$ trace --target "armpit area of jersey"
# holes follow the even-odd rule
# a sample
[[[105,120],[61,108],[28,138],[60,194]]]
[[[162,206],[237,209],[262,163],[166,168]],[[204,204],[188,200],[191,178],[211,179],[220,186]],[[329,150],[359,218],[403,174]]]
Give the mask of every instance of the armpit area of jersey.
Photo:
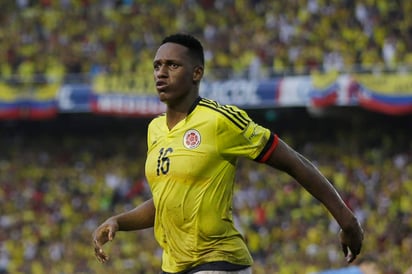
[[[200,265],[197,266],[191,269],[176,273],[162,272],[162,274],[193,274],[199,271],[237,271],[245,269],[251,266],[249,265],[238,265],[223,261],[219,261],[217,262],[211,262]]]

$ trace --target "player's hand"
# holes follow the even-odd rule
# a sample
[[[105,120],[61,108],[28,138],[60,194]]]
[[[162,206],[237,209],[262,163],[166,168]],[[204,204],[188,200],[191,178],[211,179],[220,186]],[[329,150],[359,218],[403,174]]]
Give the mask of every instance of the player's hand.
[[[108,261],[109,260],[109,256],[103,251],[103,245],[109,241],[113,240],[118,229],[118,225],[116,221],[109,219],[108,219],[95,230],[92,235],[93,242],[95,255],[98,261],[102,263],[104,263]]]
[[[342,249],[346,259],[348,263],[350,263],[354,261],[361,251],[364,234],[363,230],[358,222],[356,220],[356,225],[349,229],[344,230],[340,230],[339,235],[340,240]]]

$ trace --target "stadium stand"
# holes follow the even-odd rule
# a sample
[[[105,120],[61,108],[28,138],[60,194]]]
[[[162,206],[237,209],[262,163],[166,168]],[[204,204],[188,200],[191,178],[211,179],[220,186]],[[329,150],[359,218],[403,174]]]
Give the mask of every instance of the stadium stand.
[[[246,77],[252,79],[281,75],[307,74],[314,70],[326,71],[330,70],[366,72],[375,70],[395,71],[407,68],[412,64],[412,36],[411,1],[327,0],[261,1],[200,0],[172,1],[66,0],[19,0],[0,2],[0,24],[0,47],[0,79],[20,81],[82,83],[103,72],[131,73],[144,82],[151,73],[151,54],[161,37],[174,31],[187,31],[197,35],[205,42],[208,78],[214,79]],[[106,266],[95,261],[91,244],[91,232],[102,220],[116,212],[131,208],[150,195],[143,175],[146,118],[137,119],[62,113],[54,119],[42,121],[0,121],[0,273],[133,273],[150,274],[159,272],[160,252],[150,229],[133,234],[117,234],[115,242],[106,246],[112,259]],[[346,201],[361,219],[366,232],[365,245],[361,255],[379,257],[379,267],[383,273],[402,273],[411,267],[412,237],[412,152],[410,116],[392,117],[350,108],[337,116],[313,117],[302,108],[276,110],[276,114],[259,110],[251,110],[251,115],[286,139],[300,151],[308,155],[341,191]],[[255,258],[254,273],[311,273],[345,266],[337,240],[337,225],[323,216],[325,211],[289,178],[254,163],[240,161],[235,208],[236,223],[244,234]]]
[[[160,261],[159,251],[150,229],[136,233],[119,233],[115,241],[106,247],[113,258],[107,265],[101,265],[95,260],[90,242],[91,232],[98,223],[113,213],[131,208],[149,196],[142,169],[145,151],[144,128],[149,120],[102,117],[86,117],[71,115],[50,121],[28,122],[1,122],[0,163],[1,204],[0,233],[0,273],[158,273]],[[410,266],[409,256],[412,249],[411,202],[412,150],[409,120],[362,112],[339,118],[314,118],[302,110],[280,115],[276,122],[268,122],[261,110],[250,113],[260,122],[271,127],[298,149],[308,155],[342,192],[344,198],[363,223],[366,233],[365,245],[361,255],[378,255],[383,273],[400,273]],[[307,273],[345,266],[337,239],[337,226],[331,219],[325,218],[324,209],[308,195],[290,178],[257,164],[241,161],[236,192],[235,207],[236,223],[244,234],[256,260],[255,273],[301,273],[304,268]]]
[[[126,73],[151,70],[151,53],[161,38],[168,34],[179,31],[187,31],[204,40],[208,72],[213,77],[253,76],[258,65],[260,77],[290,73],[308,73],[312,70],[366,71],[375,70],[395,70],[412,64],[411,20],[408,15],[412,10],[412,4],[408,1],[347,1],[298,0],[284,2],[252,0],[246,1],[207,0],[201,1],[163,1],[161,5],[156,1],[117,1],[113,0],[99,1],[94,0],[74,1],[7,1],[1,4],[1,24],[9,28],[2,28],[0,39],[1,64],[1,77],[16,74],[26,78],[35,75],[46,75],[58,81],[65,75],[69,79],[74,74],[92,75],[105,71]]]

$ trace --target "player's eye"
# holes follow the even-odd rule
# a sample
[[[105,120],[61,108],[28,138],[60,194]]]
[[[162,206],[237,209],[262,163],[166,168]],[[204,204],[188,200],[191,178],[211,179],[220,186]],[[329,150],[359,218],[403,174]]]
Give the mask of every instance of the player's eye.
[[[173,70],[178,68],[179,66],[180,68],[180,65],[175,63],[171,63],[167,65],[169,66],[169,68]]]

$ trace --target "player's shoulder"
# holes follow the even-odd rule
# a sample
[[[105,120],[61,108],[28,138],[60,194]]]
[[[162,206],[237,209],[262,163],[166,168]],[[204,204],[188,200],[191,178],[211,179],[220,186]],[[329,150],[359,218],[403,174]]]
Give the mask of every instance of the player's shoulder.
[[[149,127],[152,127],[160,124],[164,124],[165,118],[166,120],[166,114],[164,113],[162,113],[158,115],[152,119],[149,123]]]
[[[221,119],[233,124],[241,129],[245,128],[251,120],[245,111],[237,106],[233,105],[225,104],[221,104],[214,100],[206,98],[201,98],[197,104],[206,111],[209,115],[213,115]]]
[[[214,100],[206,98],[201,98],[198,103],[198,105],[206,108],[212,111],[213,112],[223,114],[223,113],[227,113],[244,112],[244,110],[243,110],[237,106],[228,104],[222,104]]]

